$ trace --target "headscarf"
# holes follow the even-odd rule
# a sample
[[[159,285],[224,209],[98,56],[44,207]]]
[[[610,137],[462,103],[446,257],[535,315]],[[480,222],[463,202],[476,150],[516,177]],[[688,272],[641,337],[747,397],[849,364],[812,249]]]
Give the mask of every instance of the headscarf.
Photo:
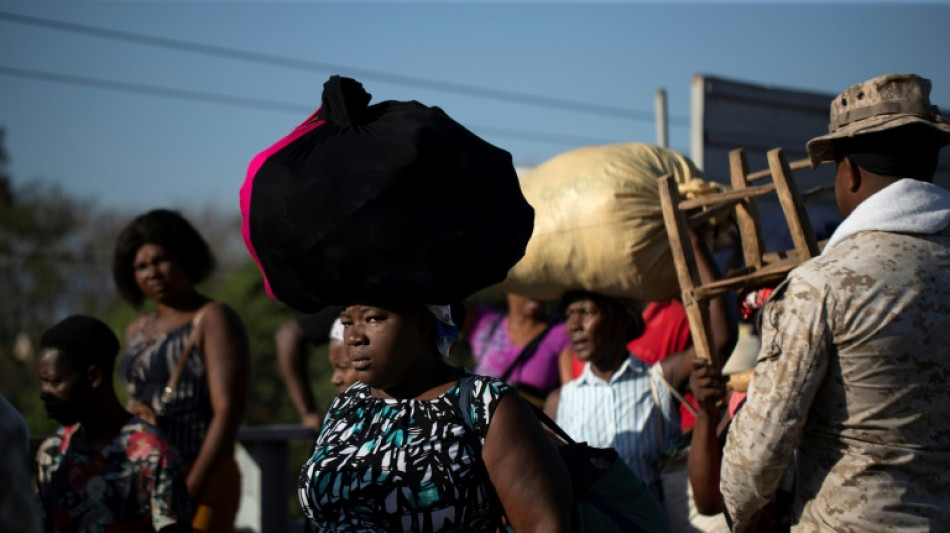
[[[341,321],[338,317],[333,323],[330,330],[329,337],[331,340],[344,341],[344,327]]]
[[[436,318],[436,326],[438,338],[436,342],[436,346],[443,358],[448,357],[451,348],[459,338],[460,330],[453,320],[450,305],[436,305],[428,304],[424,307]]]

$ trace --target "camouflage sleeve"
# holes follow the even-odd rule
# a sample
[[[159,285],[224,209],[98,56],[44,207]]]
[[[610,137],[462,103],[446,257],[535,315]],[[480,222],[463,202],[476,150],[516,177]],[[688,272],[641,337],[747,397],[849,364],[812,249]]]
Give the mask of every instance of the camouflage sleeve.
[[[762,345],[746,403],[737,414],[728,433],[721,472],[721,489],[726,508],[733,521],[734,531],[743,531],[755,515],[769,500],[777,488],[795,450],[799,444],[807,415],[814,397],[824,378],[831,344],[827,318],[829,312],[829,300],[819,273],[796,272],[774,292],[763,310],[761,335]]]

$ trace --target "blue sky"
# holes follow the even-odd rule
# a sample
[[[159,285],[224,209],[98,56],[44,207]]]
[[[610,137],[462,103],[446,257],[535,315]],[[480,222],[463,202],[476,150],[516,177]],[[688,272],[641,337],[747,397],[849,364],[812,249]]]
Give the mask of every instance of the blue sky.
[[[904,3],[621,2],[607,3],[526,2],[59,2],[0,2],[0,118],[15,180],[43,179],[104,207],[137,210],[163,206],[187,209],[208,206],[237,214],[237,194],[250,158],[290,131],[319,105],[323,82],[333,73],[358,78],[375,101],[412,99],[440,107],[481,136],[511,152],[517,165],[532,166],[579,145],[628,141],[655,142],[654,91],[663,87],[668,93],[671,147],[688,154],[689,87],[693,75],[706,74],[766,85],[834,94],[854,83],[887,72],[915,72],[934,81],[933,101],[950,107],[950,31],[950,2]],[[51,20],[266,55],[265,64],[50,28]],[[627,117],[489,98],[495,91],[629,110]],[[126,84],[122,91],[93,87],[97,80]],[[23,15],[42,19],[31,25],[3,14]],[[444,84],[473,90],[481,96],[445,90]],[[298,61],[298,66],[274,64],[276,58]],[[140,91],[174,92],[180,99]],[[243,107],[226,103],[245,98]]]

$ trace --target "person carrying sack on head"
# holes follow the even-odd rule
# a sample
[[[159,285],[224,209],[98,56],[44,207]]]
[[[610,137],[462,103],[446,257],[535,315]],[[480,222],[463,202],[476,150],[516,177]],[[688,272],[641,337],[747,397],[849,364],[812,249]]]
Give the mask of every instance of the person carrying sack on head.
[[[643,333],[643,324],[639,309],[619,299],[584,290],[566,292],[562,300],[571,346],[585,365],[583,374],[549,395],[545,410],[572,437],[596,447],[613,447],[624,461],[652,490],[658,501],[663,502],[664,494],[661,471],[663,457],[680,439],[680,423],[674,395],[684,392],[691,374],[709,362],[697,357],[694,346],[665,358],[650,367],[628,350],[628,341]],[[733,349],[737,332],[735,318],[728,310],[724,294],[710,300],[711,336],[715,352],[724,358]],[[720,277],[708,247],[699,234],[691,230],[690,237],[701,279],[708,282]],[[678,512],[689,513],[684,507]]]
[[[476,136],[439,109],[416,102],[384,101],[370,105],[371,96],[357,80],[333,76],[325,83],[321,108],[292,134],[253,158],[241,193],[242,229],[248,250],[260,267],[268,294],[301,312],[313,313],[328,305],[339,305],[344,349],[358,381],[333,398],[297,483],[301,509],[319,530],[378,532],[458,531],[495,532],[504,522],[519,533],[570,531],[572,488],[568,470],[527,403],[505,383],[452,366],[446,360],[460,332],[452,305],[501,280],[523,254],[533,227],[534,212],[521,193],[510,154]],[[475,383],[462,398],[460,381],[469,376]],[[470,444],[464,418],[470,418],[477,447]]]
[[[724,502],[735,532],[755,528],[757,512],[770,500],[794,454],[796,458],[792,531],[840,530],[857,531],[885,530],[926,531],[945,529],[950,522],[950,432],[950,264],[950,193],[933,183],[940,148],[950,142],[950,124],[929,101],[930,81],[913,74],[888,74],[854,85],[836,97],[831,104],[830,133],[810,140],[806,146],[813,166],[831,161],[836,165],[835,200],[845,218],[819,256],[800,264],[772,294],[762,310],[762,345],[746,403],[733,421],[724,450],[721,483]]]

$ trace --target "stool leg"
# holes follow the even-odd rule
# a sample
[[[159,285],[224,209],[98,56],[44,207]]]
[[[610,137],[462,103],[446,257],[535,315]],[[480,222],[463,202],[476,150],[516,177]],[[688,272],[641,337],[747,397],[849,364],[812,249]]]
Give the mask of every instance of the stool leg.
[[[756,205],[752,198],[745,198],[742,202],[736,205],[735,212],[742,248],[745,267],[757,270],[763,267],[764,262],[762,257],[764,250],[764,245]],[[742,149],[736,149],[729,152],[731,180],[733,190],[744,190],[748,188],[747,176],[749,175],[745,154]]]
[[[798,261],[802,262],[816,256],[820,253],[810,221],[792,175],[791,170],[781,148],[777,148],[769,151],[767,155],[777,194],[789,228],[796,252]]]
[[[698,356],[711,360],[721,368],[723,363],[714,356],[708,333],[710,326],[708,303],[697,300],[695,290],[700,284],[699,276],[692,246],[689,239],[685,215],[679,208],[680,198],[675,180],[670,175],[660,179],[659,188],[661,207],[680,286],[684,306],[686,311],[695,349]]]

